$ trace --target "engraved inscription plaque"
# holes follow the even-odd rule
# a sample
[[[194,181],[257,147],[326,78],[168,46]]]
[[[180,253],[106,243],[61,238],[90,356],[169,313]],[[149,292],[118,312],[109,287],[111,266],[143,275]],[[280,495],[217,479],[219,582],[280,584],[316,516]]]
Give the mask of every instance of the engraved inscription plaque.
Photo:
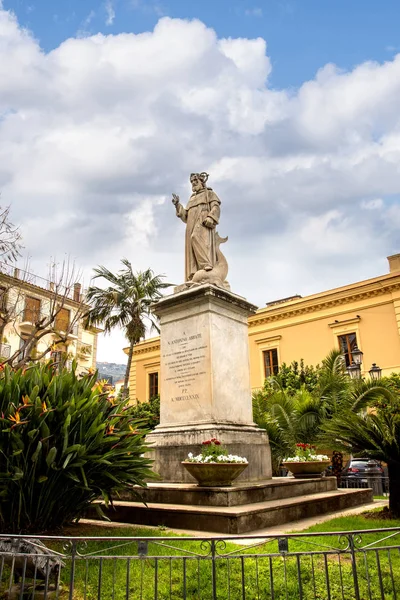
[[[206,372],[206,363],[208,355],[208,345],[202,333],[194,333],[196,334],[183,335],[169,340],[164,348],[164,352],[162,358],[164,370],[164,380],[168,393],[168,398],[171,403],[192,401],[203,402],[201,381]]]

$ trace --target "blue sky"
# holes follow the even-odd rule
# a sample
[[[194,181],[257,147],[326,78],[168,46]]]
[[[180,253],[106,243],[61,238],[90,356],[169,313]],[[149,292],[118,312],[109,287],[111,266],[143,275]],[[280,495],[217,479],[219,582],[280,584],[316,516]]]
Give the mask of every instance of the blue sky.
[[[278,88],[297,87],[304,81],[312,78],[322,65],[331,62],[346,70],[352,69],[355,65],[368,60],[387,61],[400,49],[400,0],[123,0],[3,0],[4,8],[11,9],[17,14],[20,24],[31,29],[43,48],[47,51],[56,47],[65,39],[76,36],[77,32],[113,34],[124,32],[137,33],[152,30],[160,17],[199,18],[209,27],[214,28],[219,37],[261,37],[266,40],[273,67],[270,84]]]

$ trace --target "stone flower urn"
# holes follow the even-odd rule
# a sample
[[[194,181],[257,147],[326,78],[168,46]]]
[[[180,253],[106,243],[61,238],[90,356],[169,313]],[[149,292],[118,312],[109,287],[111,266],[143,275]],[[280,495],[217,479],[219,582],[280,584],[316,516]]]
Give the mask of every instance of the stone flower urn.
[[[324,461],[283,461],[282,465],[292,473],[294,477],[299,479],[304,478],[310,478],[321,477],[323,473],[330,464],[329,460]]]
[[[186,470],[195,478],[199,486],[210,487],[221,487],[230,486],[235,479],[245,470],[249,463],[200,463],[185,461],[181,463]]]

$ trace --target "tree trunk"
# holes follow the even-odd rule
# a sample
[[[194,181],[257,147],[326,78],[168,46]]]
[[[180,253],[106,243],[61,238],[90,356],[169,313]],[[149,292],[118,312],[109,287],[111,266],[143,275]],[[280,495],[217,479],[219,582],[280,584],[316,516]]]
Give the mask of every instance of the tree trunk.
[[[397,462],[389,461],[388,464],[389,486],[389,509],[393,518],[400,518],[400,466]]]
[[[125,398],[129,397],[128,396],[129,378],[134,348],[135,344],[131,341],[130,345],[127,364],[126,369],[124,381],[124,386],[123,397]]]

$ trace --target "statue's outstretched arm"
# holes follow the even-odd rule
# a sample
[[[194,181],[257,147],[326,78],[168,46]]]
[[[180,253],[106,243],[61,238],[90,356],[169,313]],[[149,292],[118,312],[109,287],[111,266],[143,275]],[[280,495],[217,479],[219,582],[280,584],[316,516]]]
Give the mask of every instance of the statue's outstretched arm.
[[[173,193],[172,196],[172,202],[174,205],[176,209],[176,214],[182,221],[186,223],[187,221],[187,210],[181,205],[179,196]]]

